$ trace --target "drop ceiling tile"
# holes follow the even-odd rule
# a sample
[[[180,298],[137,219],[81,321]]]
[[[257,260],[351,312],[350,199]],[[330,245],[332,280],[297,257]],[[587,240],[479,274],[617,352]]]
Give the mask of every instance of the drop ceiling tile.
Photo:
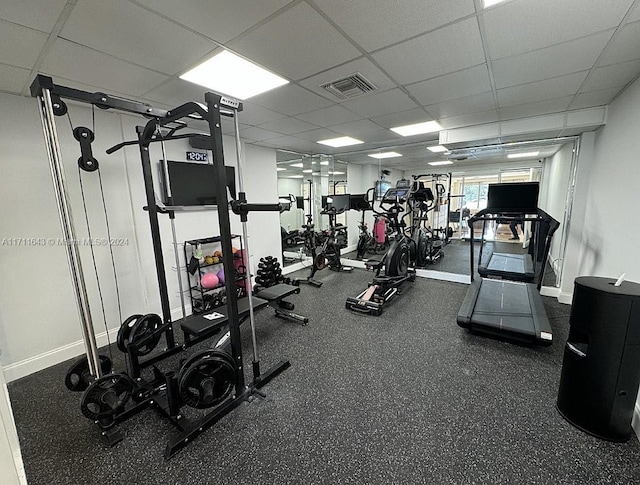
[[[440,119],[439,122],[445,129],[450,129],[486,123],[492,123],[498,121],[498,114],[496,109],[492,109],[485,111],[472,114]]]
[[[158,85],[168,78],[161,74],[154,72],[82,46],[58,38],[53,45],[42,65],[42,70],[57,76],[75,80],[79,82],[99,87],[106,92],[117,92],[136,97],[148,91],[150,87]],[[93,66],[89,70],[86,66]]]
[[[156,71],[171,75],[185,71],[193,66],[204,56],[217,47],[213,42],[189,31],[144,9],[125,0],[85,0],[78,3],[73,10],[60,35],[63,38]]]
[[[635,22],[636,21],[640,21],[640,4],[639,4],[635,6],[635,7],[632,11],[629,16],[626,20],[627,23]]]
[[[500,115],[502,120],[508,120],[542,115],[564,111],[568,108],[569,104],[573,98],[573,96],[566,96],[560,98],[541,101],[506,107],[500,109]]]
[[[364,117],[370,118],[390,113],[409,110],[416,107],[416,103],[406,94],[398,88],[379,93],[373,93],[354,99],[345,102],[340,105]]]
[[[571,0],[536,0],[535,2],[527,1],[515,1],[484,12],[484,18],[486,37],[492,59],[496,59],[519,54],[586,36],[618,26],[631,4],[633,0],[615,0],[597,1]]]
[[[484,51],[476,18],[471,18],[408,41],[402,43],[375,53],[373,57],[392,78],[399,83],[404,85],[428,79],[476,65],[485,63]]]
[[[334,104],[326,99],[299,86],[293,84],[289,84],[251,98],[251,103],[262,106],[286,115],[295,115],[329,106]]]
[[[486,64],[483,64],[475,67],[414,84],[406,87],[413,96],[423,105],[429,105],[444,101],[463,97],[492,90]]]
[[[625,25],[612,39],[599,63],[600,66],[633,60],[640,58],[640,22],[636,22]]]
[[[614,87],[620,87],[624,86],[640,74],[640,60],[636,60],[623,63],[620,63],[607,66],[599,67],[593,70],[587,78],[581,90],[585,92],[592,91],[601,90]]]
[[[242,138],[253,141],[261,141],[274,138],[281,136],[280,134],[257,127],[252,126],[240,130],[241,139]]]
[[[376,86],[378,93],[395,87],[395,83],[391,80],[367,58],[362,57],[360,58],[306,79],[300,82],[299,84],[335,102],[342,102],[347,101],[337,97],[320,87],[320,85],[345,77],[357,72]],[[358,97],[357,99],[365,99],[373,93],[367,93]]]
[[[278,149],[287,149],[297,151],[302,151],[308,153],[318,153],[324,151],[323,145],[320,145],[314,142],[302,139],[292,136],[283,136],[281,137],[273,138],[260,143],[266,146]]]
[[[358,138],[364,141],[370,141],[368,135],[377,133],[382,130],[381,126],[366,119],[362,119],[333,126],[332,129],[342,134]]]
[[[582,83],[585,79],[589,71],[582,71],[580,72],[536,82],[521,85],[497,90],[499,108],[546,100],[575,94],[579,89]]]
[[[306,3],[302,2],[287,10],[271,20],[228,44],[229,47],[277,74],[296,80],[304,78],[360,56],[360,52],[349,42],[329,23]]]
[[[0,65],[0,91],[18,94],[20,94],[23,88],[29,79],[30,70],[8,65]]]
[[[368,51],[372,51],[434,29],[440,26],[475,13],[473,0],[451,0],[444,2],[437,0],[404,0],[400,2],[391,2],[387,0],[350,0],[346,2],[342,0],[316,0],[315,3],[340,27],[354,40]]]
[[[336,105],[313,111],[298,115],[296,117],[304,121],[323,127],[331,128],[335,125],[359,119],[360,116],[346,109],[339,105]]]
[[[608,89],[579,94],[575,97],[569,106],[569,109],[580,109],[598,106],[603,106],[609,104],[614,97],[620,92],[621,88],[612,88]]]
[[[195,102],[204,103],[204,95],[208,89],[180,79],[174,79],[153,88],[145,93],[144,92],[143,98],[166,104],[173,107],[179,106],[187,102]]]
[[[608,31],[588,37],[542,49],[517,56],[498,60],[492,63],[492,67],[495,83],[498,89],[550,78],[584,70],[591,69],[602,50],[612,36],[613,31]]]
[[[421,122],[430,121],[434,119],[422,109],[418,108],[408,110],[379,116],[371,118],[371,121],[384,127],[389,128]]]
[[[374,143],[378,144],[383,143],[388,144],[392,144],[400,142],[405,138],[398,134],[388,129],[381,129],[374,132],[367,133],[365,142],[369,144]]]
[[[291,135],[317,128],[316,125],[291,117],[289,117],[266,122],[260,125],[261,128],[278,133],[281,135]]]
[[[13,2],[7,1],[1,3],[0,10],[0,18],[12,22],[34,29],[44,32],[50,33],[58,19],[67,1],[65,0],[22,0]]]
[[[326,128],[320,128],[304,132],[298,133],[297,132],[296,137],[304,139],[309,141],[316,142],[319,140],[322,140],[334,138],[341,136],[342,134],[336,131],[330,130]]]
[[[489,110],[495,108],[494,98],[491,92],[487,92],[466,97],[426,106],[425,109],[433,116],[437,119],[444,118],[449,118],[462,115],[467,115]]]
[[[0,63],[7,64],[17,67],[32,69],[39,55],[47,40],[48,36],[42,32],[8,22],[0,21]]]
[[[266,122],[283,118],[286,116],[279,113],[250,102],[243,102],[243,110],[239,116],[244,123],[255,126]]]
[[[186,2],[171,0],[137,0],[138,2],[170,19],[194,30],[209,38],[221,43],[225,43],[271,15],[291,2],[291,0],[261,0],[257,2],[253,0],[235,0],[231,2],[223,0],[190,0]]]

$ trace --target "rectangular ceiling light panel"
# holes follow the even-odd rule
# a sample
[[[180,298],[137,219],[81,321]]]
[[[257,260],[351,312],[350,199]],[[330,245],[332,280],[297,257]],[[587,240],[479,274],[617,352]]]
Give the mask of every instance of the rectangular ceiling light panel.
[[[506,156],[510,159],[527,158],[534,158],[538,156],[540,152],[538,151],[534,151],[532,152],[511,153]]]
[[[399,157],[403,156],[399,153],[391,151],[392,152],[387,152],[370,154],[367,156],[374,158],[379,159],[392,158]]]
[[[428,164],[432,166],[436,166],[449,165],[454,163],[450,161],[438,161],[436,162],[429,162]]]
[[[365,143],[363,141],[346,136],[340,137],[331,139],[321,140],[316,143],[327,145],[333,147],[341,147],[359,144]]]
[[[181,79],[203,86],[216,92],[222,93],[239,99],[244,100],[288,83],[286,79],[270,72],[255,64],[225,50],[180,76]]]
[[[442,127],[435,121],[429,121],[425,122],[391,128],[391,130],[403,136],[410,136],[441,131]]]

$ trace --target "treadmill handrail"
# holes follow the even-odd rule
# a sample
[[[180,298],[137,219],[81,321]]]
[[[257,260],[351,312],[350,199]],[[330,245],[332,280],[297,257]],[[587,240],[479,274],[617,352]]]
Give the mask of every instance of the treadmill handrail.
[[[550,249],[551,241],[553,235],[560,225],[558,221],[540,208],[536,208],[536,216],[532,216],[521,211],[516,211],[489,209],[483,209],[468,219],[467,223],[470,229],[470,279],[474,282],[474,223],[478,221],[506,220],[511,221],[541,221],[549,224],[549,229],[546,236],[541,269],[537,284],[537,289],[540,290],[542,285],[542,277]]]

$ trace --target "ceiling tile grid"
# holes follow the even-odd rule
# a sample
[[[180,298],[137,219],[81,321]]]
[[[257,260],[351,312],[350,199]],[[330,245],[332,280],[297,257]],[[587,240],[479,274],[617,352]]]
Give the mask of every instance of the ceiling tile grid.
[[[563,111],[567,109],[573,97],[572,95],[551,99],[547,99],[538,101],[503,107],[501,107],[499,111],[502,120],[508,120],[543,115],[549,113],[554,113]]]
[[[278,74],[292,80],[299,80],[360,56],[362,54],[318,13],[307,4],[302,2],[287,10],[268,22],[228,44],[230,48]]]
[[[614,37],[604,54],[600,60],[598,65],[606,65],[633,60],[640,59],[640,21],[625,25]]]
[[[529,52],[525,54],[493,61],[492,68],[496,85],[498,89],[560,76],[592,68],[602,51],[613,34],[613,29],[584,38]]]
[[[636,78],[640,72],[640,59],[596,68],[591,71],[580,91],[584,92],[593,91],[616,87],[620,88],[624,86],[629,82]]]
[[[486,63],[472,68],[471,68],[407,86],[408,91],[423,105],[433,104],[436,100],[445,101],[460,98],[492,90]]]
[[[534,1],[514,1],[486,11],[483,16],[489,50],[493,59],[497,59],[515,55],[576,39],[618,26],[634,1],[632,0],[615,0],[595,1],[573,0],[536,0]]]
[[[403,0],[401,9],[397,1],[381,0],[314,0],[315,4],[339,26],[348,33],[351,38],[368,51],[372,51],[426,32],[474,13],[475,11],[473,0],[449,0],[444,2],[440,0]]]
[[[42,32],[5,21],[0,20],[0,63],[7,64],[17,67],[31,69],[38,57],[47,40],[48,36]]]
[[[619,90],[618,88],[611,88],[613,89],[608,89],[577,94],[570,104],[569,109],[579,109],[597,106],[604,106],[611,102],[614,97],[618,94]]]
[[[14,23],[47,33],[51,32],[67,1],[65,0],[21,0],[17,1],[3,1],[0,7],[0,18],[7,20]]]
[[[135,3],[142,5],[200,33],[205,36],[220,43],[226,43],[291,3],[291,0],[261,0],[257,2],[253,0],[199,0],[180,1],[170,0],[131,0]]]
[[[498,102],[500,108],[534,102],[571,95],[577,92],[588,74],[588,71],[582,71],[576,73],[526,84],[497,90]]]
[[[5,64],[0,64],[0,90],[11,93],[20,93],[24,85],[29,79],[30,70]]]
[[[472,18],[454,24],[422,36],[380,51],[371,55],[394,80],[404,85],[428,79],[486,62],[485,58],[477,20]]]

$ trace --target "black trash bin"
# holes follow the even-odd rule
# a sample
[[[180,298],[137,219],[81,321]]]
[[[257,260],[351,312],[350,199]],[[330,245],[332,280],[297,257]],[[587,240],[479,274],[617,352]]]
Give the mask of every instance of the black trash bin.
[[[615,279],[596,277],[577,277],[575,283],[570,322],[570,330],[565,349],[557,403],[557,409],[566,420],[578,428],[596,437],[611,441],[627,441],[632,433],[631,423],[640,381],[640,284],[625,281],[619,286],[614,286]]]

